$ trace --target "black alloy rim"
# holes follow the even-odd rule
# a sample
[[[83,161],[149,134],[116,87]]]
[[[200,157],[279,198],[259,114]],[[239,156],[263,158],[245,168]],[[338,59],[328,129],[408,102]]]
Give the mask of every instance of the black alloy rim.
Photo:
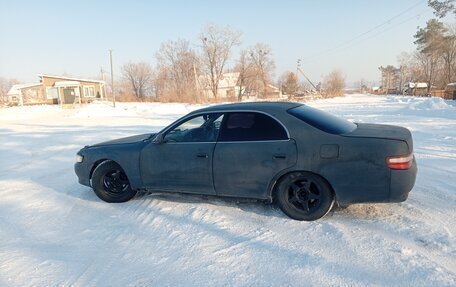
[[[115,170],[109,172],[104,175],[103,180],[103,184],[106,192],[111,195],[113,196],[117,196],[128,189],[129,187],[129,183],[128,179],[126,175],[123,171],[119,170]]]
[[[316,209],[320,206],[322,197],[321,191],[319,187],[316,183],[309,179],[305,178],[295,180],[289,185],[287,195],[287,201],[293,206],[297,209],[301,211],[310,212]]]

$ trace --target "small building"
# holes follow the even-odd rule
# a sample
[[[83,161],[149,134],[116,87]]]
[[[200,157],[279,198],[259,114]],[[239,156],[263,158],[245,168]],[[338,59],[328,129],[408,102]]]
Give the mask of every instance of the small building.
[[[220,79],[217,92],[217,98],[230,98],[237,97],[241,88],[238,84],[239,77],[239,73],[235,72],[233,73],[224,73]],[[206,98],[212,98],[213,95],[210,84],[210,75],[202,75],[198,77],[198,85],[201,90],[203,94]]]
[[[447,85],[444,92],[443,98],[445,99],[456,100],[456,81],[455,83],[451,83],[447,84]]]
[[[409,82],[404,85],[403,92],[404,95],[423,96],[429,95],[428,94],[428,84],[423,82],[413,83],[414,82]]]
[[[273,98],[283,97],[282,96],[282,92],[280,88],[274,85],[270,84],[268,84],[266,90],[266,97]]]
[[[24,100],[29,99],[33,99],[42,98],[43,96],[42,94],[41,83],[30,83],[28,84],[16,84],[12,86],[6,95],[7,96],[3,99],[5,103],[11,104],[22,105],[24,104]]]
[[[244,93],[243,93],[246,98],[257,99],[269,99],[284,98],[288,98],[288,96],[282,94],[282,90],[278,87],[272,84],[267,83],[265,87],[263,81],[257,78],[258,79],[249,79],[247,85],[243,89]]]
[[[381,91],[381,87],[377,86],[373,86],[371,89],[371,92],[374,93],[380,93]]]
[[[60,76],[56,76],[44,74],[39,74],[40,81],[36,83],[14,85],[7,94],[6,102],[10,104],[24,105],[43,104],[75,104],[88,103],[97,99],[103,99],[106,93],[104,81],[88,79]]]

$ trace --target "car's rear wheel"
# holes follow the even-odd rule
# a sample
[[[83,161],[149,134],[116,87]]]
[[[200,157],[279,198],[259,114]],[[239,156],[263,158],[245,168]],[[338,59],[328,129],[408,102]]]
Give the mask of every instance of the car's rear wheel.
[[[290,217],[296,220],[302,220],[309,221],[316,220],[326,215],[331,209],[334,203],[334,195],[331,186],[322,178],[316,174],[305,172],[296,172],[285,175],[277,184],[275,198],[278,205],[283,212]]]
[[[107,202],[115,203],[128,201],[136,195],[136,191],[131,188],[128,178],[124,171],[118,164],[113,161],[107,160],[98,165],[95,169],[92,176],[92,186],[95,193],[99,198]]]

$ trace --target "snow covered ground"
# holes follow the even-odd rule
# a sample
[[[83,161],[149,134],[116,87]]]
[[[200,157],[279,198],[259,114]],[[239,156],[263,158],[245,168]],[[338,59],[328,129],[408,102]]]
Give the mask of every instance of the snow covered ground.
[[[115,109],[103,104],[94,104],[77,109],[62,109],[56,106],[17,107],[0,110],[0,286],[368,286],[456,286],[456,107],[442,99],[387,96],[352,95],[333,99],[315,101],[308,104],[358,122],[388,123],[405,126],[413,132],[419,170],[416,185],[406,202],[398,204],[358,205],[343,209],[337,209],[321,220],[314,222],[292,221],[276,208],[249,200],[239,200],[183,195],[149,194],[122,204],[108,204],[99,200],[89,188],[79,185],[72,169],[76,151],[85,145],[129,135],[156,131],[180,116],[201,106],[181,104],[151,104],[119,103]]]

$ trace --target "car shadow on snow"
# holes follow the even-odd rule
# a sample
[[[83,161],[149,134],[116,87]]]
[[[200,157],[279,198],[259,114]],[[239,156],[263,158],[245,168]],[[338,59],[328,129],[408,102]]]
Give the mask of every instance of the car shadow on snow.
[[[140,192],[133,200],[138,200],[155,199],[172,203],[182,203],[207,204],[217,206],[230,207],[234,209],[239,209],[248,213],[254,213],[263,216],[282,218],[288,218],[279,208],[275,203],[270,203],[265,200],[260,200],[244,198],[228,197],[220,197],[213,195],[201,195],[181,193],[149,192]],[[326,216],[327,218],[332,217],[369,220],[373,219],[377,220],[390,217],[395,214],[395,207],[390,204],[356,204],[345,207],[335,205]]]
[[[140,191],[130,202],[147,201],[154,201],[156,200],[172,204],[175,203],[192,204],[196,207],[203,204],[213,206],[216,210],[217,206],[225,208],[231,208],[234,210],[240,210],[246,213],[253,213],[261,216],[288,219],[292,220],[285,215],[275,203],[270,203],[265,200],[231,197],[221,197],[214,195],[203,195],[183,193],[153,192],[144,192]],[[376,220],[387,219],[400,212],[400,208],[394,204],[355,204],[348,206],[342,206],[334,205],[330,211],[324,218],[328,219],[332,218],[337,219],[362,220]],[[104,202],[96,196],[90,187],[77,186],[76,183],[66,195],[74,197],[80,200],[109,204]]]
[[[232,197],[221,197],[214,195],[203,195],[183,193],[152,192],[151,192],[139,192],[133,200],[158,200],[171,203],[197,204],[208,204],[215,207],[217,206],[230,207],[234,209],[238,209],[249,213],[253,213],[264,216],[270,216],[282,218],[287,218],[287,216],[280,211],[275,205],[264,200]]]

